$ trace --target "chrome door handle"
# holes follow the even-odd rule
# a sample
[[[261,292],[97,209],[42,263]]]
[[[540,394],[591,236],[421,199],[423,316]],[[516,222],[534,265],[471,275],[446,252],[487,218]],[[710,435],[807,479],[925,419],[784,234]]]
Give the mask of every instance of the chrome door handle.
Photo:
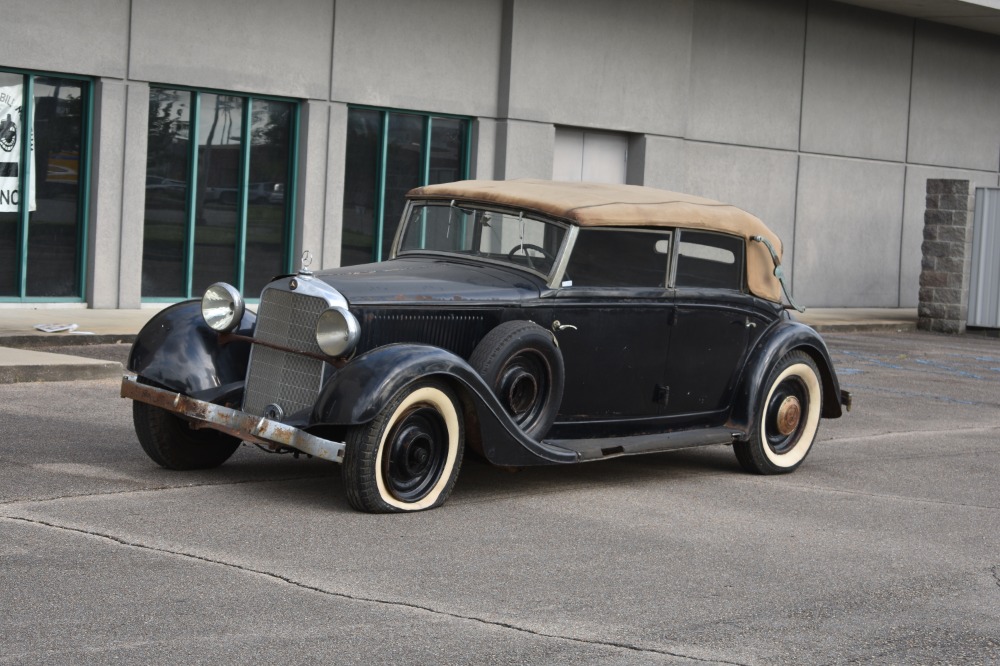
[[[555,320],[552,324],[552,329],[554,332],[561,331],[569,329],[574,330],[578,330],[575,325],[566,324],[562,324],[559,320]]]

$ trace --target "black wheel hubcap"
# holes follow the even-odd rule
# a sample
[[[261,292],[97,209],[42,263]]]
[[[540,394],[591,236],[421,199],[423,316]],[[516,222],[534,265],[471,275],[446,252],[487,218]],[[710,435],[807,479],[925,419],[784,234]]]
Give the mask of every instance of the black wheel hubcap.
[[[448,449],[448,431],[443,419],[436,409],[428,406],[415,406],[401,417],[389,434],[383,461],[383,477],[390,493],[399,500],[410,502],[417,501],[427,495],[439,480],[445,465]]]
[[[498,381],[497,392],[508,412],[522,429],[528,430],[537,420],[545,406],[545,399],[550,389],[548,366],[540,356],[528,352],[515,355],[503,369]]]

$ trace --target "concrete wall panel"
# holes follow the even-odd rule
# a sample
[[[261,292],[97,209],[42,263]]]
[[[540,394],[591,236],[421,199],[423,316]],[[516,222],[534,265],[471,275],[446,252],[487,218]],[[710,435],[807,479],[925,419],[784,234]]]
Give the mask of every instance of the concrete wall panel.
[[[338,0],[334,46],[332,94],[335,101],[425,111],[491,117],[496,115],[500,65],[502,0],[422,0],[418,2],[387,0],[376,5],[362,0]]]
[[[129,77],[151,82],[295,97],[327,99],[329,95],[331,44],[333,29],[333,4],[327,0],[291,0],[281,5],[233,0],[170,0],[133,0],[132,33]]]
[[[763,0],[752,2],[741,0],[698,0],[694,5],[694,19],[690,83],[690,115],[687,138],[691,139],[772,148],[798,149],[798,142],[806,16],[806,3],[793,0]]]
[[[917,22],[915,37],[908,162],[919,164],[994,171],[1000,167],[1000,38],[979,33],[922,22]]]
[[[913,166],[909,166],[906,173],[904,209],[899,275],[900,307],[917,307],[919,299],[919,279],[921,270],[924,217],[926,206],[926,181],[930,178],[965,179],[970,181],[970,190],[979,187],[997,187],[999,176],[995,173]]]
[[[723,145],[688,142],[686,146],[686,180],[683,191],[735,205],[759,217],[783,240],[783,264],[791,286],[793,278],[792,272],[794,249],[795,195],[798,160],[797,154],[779,151],[749,149]]]
[[[684,140],[650,135],[633,135],[629,145],[627,183],[647,186],[674,191],[684,191],[686,184],[686,161],[685,144]]]
[[[125,78],[129,29],[129,0],[91,0],[83,4],[72,0],[4,0],[0,17],[3,26],[1,66],[5,66],[86,75]]]
[[[509,120],[497,122],[496,146],[494,175],[498,179],[534,178],[551,179],[553,172],[553,159],[555,143],[555,129],[553,125]]]
[[[905,166],[901,165],[802,155],[800,163],[794,266],[798,267],[793,294],[802,305],[821,307],[897,307],[899,300],[899,264],[902,223]]]
[[[801,150],[810,152],[898,161],[905,161],[909,103],[913,24],[913,19],[858,8],[838,3],[810,3],[803,92]]]
[[[537,0],[515,3],[512,25],[511,72],[508,114],[510,118],[610,130],[683,136],[687,112],[688,67],[691,33],[691,0],[632,0],[616,3],[599,0],[582,0],[569,5],[561,0]]]

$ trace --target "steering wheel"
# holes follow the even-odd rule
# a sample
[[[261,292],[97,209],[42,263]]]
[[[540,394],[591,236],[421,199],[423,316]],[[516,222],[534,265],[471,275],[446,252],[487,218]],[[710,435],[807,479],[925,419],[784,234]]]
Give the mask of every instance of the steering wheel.
[[[551,262],[555,262],[555,256],[542,247],[534,244],[526,243],[520,243],[512,248],[507,254],[508,259],[513,260],[515,255],[519,252],[523,253],[527,260],[529,267],[534,268],[531,256],[527,253],[529,249],[540,254]]]

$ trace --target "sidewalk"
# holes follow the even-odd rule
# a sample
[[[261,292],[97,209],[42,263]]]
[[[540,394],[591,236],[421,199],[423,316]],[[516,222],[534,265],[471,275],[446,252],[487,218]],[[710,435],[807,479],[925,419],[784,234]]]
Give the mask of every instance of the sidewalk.
[[[120,363],[42,351],[36,348],[64,345],[131,343],[142,326],[155,315],[159,308],[116,310],[98,310],[79,307],[46,307],[42,308],[0,308],[0,384],[33,381],[60,381],[120,377],[123,371]],[[892,331],[915,330],[917,316],[916,309],[870,308],[814,308],[802,314],[794,313],[795,318],[823,332]],[[77,324],[74,332],[43,332],[33,328],[38,324]]]
[[[122,310],[90,309],[78,307],[46,307],[36,308],[0,308],[0,384],[42,381],[71,381],[85,379],[120,378],[124,370],[121,363],[36,350],[39,347],[68,346],[98,344],[131,343],[140,329],[161,308],[149,308]],[[76,330],[71,332],[45,332],[34,329],[36,324],[76,324]]]

